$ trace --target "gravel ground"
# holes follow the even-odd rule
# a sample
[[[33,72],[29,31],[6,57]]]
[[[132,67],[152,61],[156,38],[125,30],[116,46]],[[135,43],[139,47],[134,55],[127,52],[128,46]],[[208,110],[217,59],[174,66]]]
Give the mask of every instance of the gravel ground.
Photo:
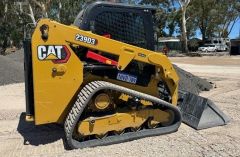
[[[24,69],[23,50],[19,50],[14,53],[6,56],[4,56],[0,55],[0,85],[4,85],[8,84],[15,83],[23,82],[24,80]]]
[[[4,86],[0,86],[0,156],[84,156],[124,156],[207,156],[240,156],[240,108],[239,104],[240,98],[240,69],[238,65],[220,66],[213,66],[210,59],[211,65],[195,65],[183,64],[181,60],[188,60],[188,58],[179,58],[179,61],[175,60],[176,64],[180,67],[200,77],[205,78],[215,83],[217,87],[210,91],[201,93],[201,95],[212,99],[216,104],[220,108],[232,119],[229,125],[197,131],[183,124],[181,126],[177,132],[170,134],[140,139],[138,140],[113,145],[90,148],[68,151],[64,150],[63,137],[63,131],[61,127],[56,125],[47,125],[35,127],[31,124],[26,123],[21,113],[24,112],[25,103],[24,98],[24,85],[23,83]]]

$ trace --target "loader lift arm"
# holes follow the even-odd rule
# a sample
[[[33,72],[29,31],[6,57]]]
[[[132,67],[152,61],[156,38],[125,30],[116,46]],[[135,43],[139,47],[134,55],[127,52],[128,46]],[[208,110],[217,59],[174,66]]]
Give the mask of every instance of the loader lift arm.
[[[32,45],[32,51],[37,50],[37,45],[42,45],[47,40],[49,40],[48,43],[59,45],[63,45],[67,46],[69,50],[73,53],[69,45],[76,45],[88,48],[92,50],[102,51],[103,52],[119,56],[117,68],[120,70],[124,70],[131,61],[135,60],[146,63],[154,65],[160,68],[158,72],[162,79],[166,82],[171,94],[172,98],[172,104],[177,105],[178,91],[178,81],[179,79],[174,68],[169,60],[166,56],[161,53],[157,53],[153,51],[148,50],[131,45],[124,43],[111,39],[95,34],[94,34],[89,31],[84,31],[76,27],[64,25],[52,20],[48,19],[42,19],[37,25],[36,30],[33,35]],[[78,35],[96,40],[94,44],[90,44],[86,42],[77,40]],[[44,34],[40,31],[43,26],[48,26],[47,34]],[[48,35],[48,39],[39,39],[39,37],[44,35]]]

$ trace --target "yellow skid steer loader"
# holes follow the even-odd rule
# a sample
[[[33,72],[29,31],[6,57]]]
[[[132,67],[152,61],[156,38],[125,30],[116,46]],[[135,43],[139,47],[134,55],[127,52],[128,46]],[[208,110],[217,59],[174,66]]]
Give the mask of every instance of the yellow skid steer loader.
[[[150,7],[135,6],[102,2],[96,2],[89,5],[79,13],[73,25],[68,26],[49,19],[41,19],[37,24],[30,40],[24,40],[25,58],[26,114],[26,121],[34,121],[35,125],[54,123],[63,124],[67,143],[71,149],[104,145],[127,141],[149,136],[159,135],[177,131],[182,121],[197,129],[201,129],[226,124],[229,119],[209,100],[190,93],[178,90],[178,75],[168,58],[161,53],[154,52],[154,31],[153,26],[155,9]]]

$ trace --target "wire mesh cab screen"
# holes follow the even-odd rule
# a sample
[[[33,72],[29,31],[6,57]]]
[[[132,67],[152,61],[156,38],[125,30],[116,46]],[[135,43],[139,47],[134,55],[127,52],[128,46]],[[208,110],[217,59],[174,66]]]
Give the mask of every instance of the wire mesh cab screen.
[[[137,46],[145,48],[147,47],[146,34],[144,26],[144,22],[143,18],[139,14],[126,12],[110,12],[106,11],[108,12],[103,12],[97,15],[94,22],[94,29],[95,33],[101,35],[105,35],[109,34],[111,37],[113,39],[127,43]]]
[[[112,39],[127,43],[133,45],[147,49],[154,50],[154,42],[153,19],[153,15],[156,11],[152,8],[149,8],[141,6],[135,6],[122,4],[118,3],[100,2],[95,2],[90,4],[84,9],[80,12],[74,22],[74,25],[77,26],[82,30],[91,31],[96,34],[103,35],[109,35]]]

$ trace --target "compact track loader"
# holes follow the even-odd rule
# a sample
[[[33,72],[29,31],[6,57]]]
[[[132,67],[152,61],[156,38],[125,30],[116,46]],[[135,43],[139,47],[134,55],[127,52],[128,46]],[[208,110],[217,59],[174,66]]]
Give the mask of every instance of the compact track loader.
[[[42,19],[38,22],[30,40],[25,40],[24,44],[25,52],[26,121],[34,121],[35,125],[54,123],[63,124],[67,143],[70,148],[81,148],[122,142],[144,137],[169,133],[177,131],[182,121],[195,128],[200,129],[225,124],[229,119],[209,100],[178,89],[178,76],[169,59],[161,53],[154,52],[155,43],[153,27],[155,8],[100,2],[96,2],[89,5],[79,13],[73,25],[68,26],[49,19]]]

